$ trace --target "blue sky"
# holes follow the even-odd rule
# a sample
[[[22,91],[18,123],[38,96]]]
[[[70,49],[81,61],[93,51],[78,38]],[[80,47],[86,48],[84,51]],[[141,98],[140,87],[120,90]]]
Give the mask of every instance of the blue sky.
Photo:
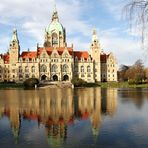
[[[74,50],[89,50],[91,40],[92,30],[95,27],[97,31],[101,46],[104,51],[108,53],[113,52],[117,58],[119,64],[125,64],[129,65],[134,63],[138,59],[142,59],[146,66],[146,52],[141,49],[141,44],[138,36],[135,30],[133,32],[129,31],[129,26],[127,20],[123,19],[123,7],[126,1],[126,0],[69,0],[56,0],[56,4],[60,20],[60,21],[66,29],[67,37],[67,42],[70,47],[73,42],[74,46]],[[38,42],[42,47],[44,38],[44,30],[49,24],[51,20],[51,15],[53,10],[54,4],[54,0],[12,0],[14,1],[6,0],[1,0],[0,7],[0,49],[2,53],[7,52],[12,34],[13,28],[17,28],[21,47],[21,51],[30,49],[31,50],[35,50]]]

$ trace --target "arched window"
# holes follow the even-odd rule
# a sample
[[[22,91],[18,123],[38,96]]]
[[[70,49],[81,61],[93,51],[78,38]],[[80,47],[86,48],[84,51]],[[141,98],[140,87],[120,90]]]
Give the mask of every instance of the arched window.
[[[35,66],[32,66],[31,70],[33,74],[35,71]]]
[[[47,66],[45,65],[41,65],[40,70],[40,72],[47,72]]]
[[[25,68],[25,72],[29,72],[29,69],[27,65]]]
[[[33,73],[32,78],[35,78],[35,75]]]
[[[25,76],[27,80],[29,77],[29,75],[27,74]]]
[[[58,44],[58,37],[56,33],[53,33],[52,36],[52,42],[53,46],[54,44]]]
[[[78,72],[78,66],[75,66],[74,70],[76,71],[74,72]]]
[[[81,72],[84,72],[84,66],[81,66]]]
[[[22,80],[23,79],[23,75],[20,74],[19,76],[19,80]]]
[[[91,70],[90,66],[87,66],[87,72],[91,72]]]
[[[57,72],[58,68],[57,65],[53,64],[55,65],[52,65],[51,72]]]
[[[69,71],[69,67],[65,64],[64,66],[63,64],[63,72],[68,72]]]

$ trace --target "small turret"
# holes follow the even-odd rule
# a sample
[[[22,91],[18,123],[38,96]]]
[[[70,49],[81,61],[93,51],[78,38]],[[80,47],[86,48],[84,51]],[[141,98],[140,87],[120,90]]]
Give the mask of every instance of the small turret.
[[[17,37],[17,32],[16,28],[13,29],[13,33],[12,37],[11,42],[18,42],[19,44],[18,35]]]

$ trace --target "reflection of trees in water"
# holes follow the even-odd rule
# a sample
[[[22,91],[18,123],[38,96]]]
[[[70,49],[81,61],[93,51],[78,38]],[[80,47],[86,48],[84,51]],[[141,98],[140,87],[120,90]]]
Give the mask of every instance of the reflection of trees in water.
[[[126,90],[121,90],[119,93],[119,97],[122,98],[122,102],[125,103],[133,102],[136,106],[138,108],[142,108],[142,107],[144,103],[144,101],[147,97],[148,99],[148,92],[144,91],[143,90],[143,89],[138,88],[136,89],[126,89],[128,90],[124,89]]]
[[[117,90],[108,89],[92,88],[88,88],[84,89],[78,89],[74,90],[70,89],[63,90],[59,89],[48,89],[35,91],[13,90],[6,91],[1,94],[4,99],[1,99],[0,110],[0,114],[4,114],[9,117],[10,121],[12,125],[12,129],[15,129],[15,131],[20,130],[20,114],[23,120],[29,120],[27,121],[33,120],[37,122],[39,126],[41,122],[44,126],[45,124],[48,141],[50,143],[62,143],[66,140],[67,136],[67,125],[70,125],[74,123],[76,118],[80,120],[90,120],[91,122],[92,133],[94,137],[98,136],[101,123],[101,116],[102,112],[109,115],[113,115],[115,113],[117,105]],[[6,94],[10,94],[9,96]]]

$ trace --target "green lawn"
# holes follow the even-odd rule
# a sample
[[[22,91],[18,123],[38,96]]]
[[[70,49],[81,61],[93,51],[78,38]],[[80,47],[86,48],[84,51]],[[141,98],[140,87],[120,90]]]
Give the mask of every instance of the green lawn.
[[[0,89],[13,88],[23,88],[23,84],[11,83],[0,83]]]
[[[107,82],[105,83],[99,83],[101,88],[106,88],[110,87],[113,88],[148,88],[148,84],[135,84],[129,85],[128,82]]]

